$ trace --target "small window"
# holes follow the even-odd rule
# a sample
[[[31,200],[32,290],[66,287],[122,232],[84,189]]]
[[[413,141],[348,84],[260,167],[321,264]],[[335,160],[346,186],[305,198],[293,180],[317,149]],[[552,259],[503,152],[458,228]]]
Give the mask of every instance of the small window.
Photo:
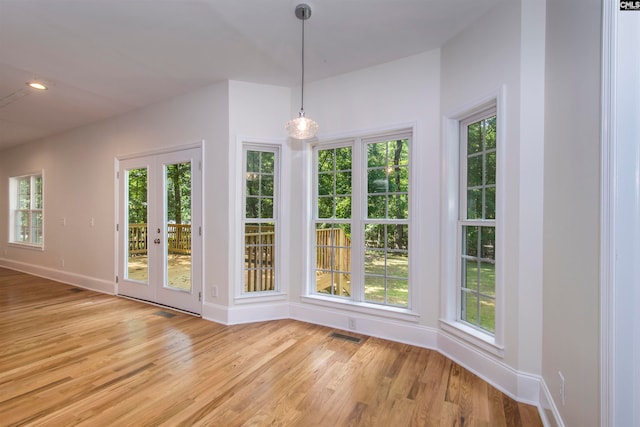
[[[277,265],[279,225],[278,220],[278,191],[279,169],[278,148],[246,146],[244,150],[243,231],[243,264],[244,280],[243,293],[278,291]]]
[[[449,114],[443,122],[442,159],[444,165],[441,222],[442,238],[440,242],[442,257],[441,280],[442,316],[439,324],[445,331],[498,357],[504,357],[505,303],[504,266],[509,254],[505,254],[505,241],[504,219],[506,197],[505,186],[505,142],[504,87]]]
[[[9,203],[10,209],[10,243],[42,247],[44,243],[43,228],[43,182],[42,173],[10,178],[10,199]]]
[[[459,314],[461,321],[490,334],[495,334],[496,292],[496,163],[497,159],[496,132],[496,114],[494,108],[461,122],[460,129],[461,140],[460,153],[460,177],[458,239],[460,245],[459,264],[460,277],[458,282],[460,299]]]

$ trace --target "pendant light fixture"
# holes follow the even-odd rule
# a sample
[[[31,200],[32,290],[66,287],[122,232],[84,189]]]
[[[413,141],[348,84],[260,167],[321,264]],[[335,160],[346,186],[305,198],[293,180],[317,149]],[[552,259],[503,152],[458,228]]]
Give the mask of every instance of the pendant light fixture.
[[[302,68],[301,91],[301,107],[298,117],[287,122],[285,128],[290,137],[300,140],[305,140],[315,137],[318,127],[317,123],[313,120],[305,117],[304,106],[304,24],[305,20],[309,19],[311,15],[311,8],[306,4],[298,4],[295,9],[295,16],[302,21]]]

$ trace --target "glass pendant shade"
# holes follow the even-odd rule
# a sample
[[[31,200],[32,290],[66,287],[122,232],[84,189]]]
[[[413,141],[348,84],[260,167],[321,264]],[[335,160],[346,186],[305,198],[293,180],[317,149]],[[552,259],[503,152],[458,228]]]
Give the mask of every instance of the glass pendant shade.
[[[318,124],[313,120],[308,118],[304,116],[304,111],[300,111],[298,117],[287,122],[285,128],[289,136],[294,139],[303,140],[312,138],[316,136],[318,129]]]

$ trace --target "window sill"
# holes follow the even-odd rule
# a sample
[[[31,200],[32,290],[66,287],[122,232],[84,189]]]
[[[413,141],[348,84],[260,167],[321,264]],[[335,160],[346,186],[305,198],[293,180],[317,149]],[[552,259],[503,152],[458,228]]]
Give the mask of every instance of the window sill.
[[[44,251],[44,245],[40,245],[24,243],[14,242],[8,242],[8,246],[10,247],[24,249],[39,251]]]
[[[419,314],[409,309],[400,308],[362,302],[357,302],[344,299],[339,299],[317,295],[309,295],[300,297],[302,301],[308,303],[321,306],[351,311],[376,316],[380,316],[405,321],[417,323],[420,317]]]
[[[249,294],[244,294],[235,297],[234,302],[236,304],[248,304],[266,302],[285,300],[287,299],[288,295],[284,293],[276,291],[268,291],[264,292],[257,292]]]
[[[440,324],[442,330],[475,346],[491,354],[501,358],[504,358],[504,348],[502,345],[498,345],[494,336],[487,334],[461,322],[441,319]]]

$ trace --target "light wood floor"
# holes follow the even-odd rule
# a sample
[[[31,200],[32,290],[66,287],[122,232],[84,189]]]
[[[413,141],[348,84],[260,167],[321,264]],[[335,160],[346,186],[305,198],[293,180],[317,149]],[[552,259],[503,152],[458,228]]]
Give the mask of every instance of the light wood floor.
[[[183,314],[132,301],[85,290],[0,268],[0,426],[36,425],[137,426],[153,425],[260,426],[272,425],[283,426],[541,426],[536,408],[516,402],[435,351],[364,336],[360,344],[330,337],[333,329],[289,320],[227,327]],[[170,319],[160,314],[176,314]]]

